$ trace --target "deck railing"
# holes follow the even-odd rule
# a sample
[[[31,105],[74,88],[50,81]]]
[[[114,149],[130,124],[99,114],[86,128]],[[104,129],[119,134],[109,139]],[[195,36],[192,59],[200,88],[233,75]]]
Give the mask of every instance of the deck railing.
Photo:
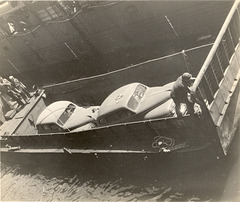
[[[193,89],[204,101],[209,110],[213,120],[216,125],[218,126],[225,109],[230,100],[230,96],[233,91],[234,83],[239,79],[240,61],[239,43],[240,31],[240,17],[239,0],[236,0],[221,29],[201,69],[193,85]]]

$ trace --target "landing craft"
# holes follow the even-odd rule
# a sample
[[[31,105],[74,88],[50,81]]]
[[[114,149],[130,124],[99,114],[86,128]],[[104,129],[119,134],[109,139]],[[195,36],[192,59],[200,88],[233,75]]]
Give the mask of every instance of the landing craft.
[[[20,159],[24,162],[31,162],[38,158],[43,159],[50,157],[55,160],[63,158],[63,162],[76,159],[81,161],[85,160],[97,163],[122,165],[131,162],[130,166],[136,167],[141,164],[147,167],[171,166],[173,160],[178,162],[180,166],[197,165],[219,160],[225,156],[239,125],[239,87],[240,68],[239,55],[239,1],[236,0],[214,43],[183,51],[185,55],[189,55],[192,60],[208,53],[207,59],[204,56],[204,63],[192,67],[186,66],[186,60],[182,52],[144,62],[107,74],[46,86],[44,89],[47,95],[47,99],[43,98],[42,94],[31,100],[30,104],[8,121],[1,125],[1,150],[2,160],[16,160]],[[163,85],[173,81],[187,69],[196,77],[192,88],[202,105],[202,119],[187,115],[180,119],[174,116],[170,117],[157,117],[144,119],[136,118],[118,122],[112,121],[109,125],[100,119],[110,114],[107,108],[101,110],[102,106],[116,107],[118,102],[127,109],[132,108],[131,115],[138,110],[142,115],[140,104],[144,102],[144,88],[148,90],[148,86],[158,86],[155,81],[159,81]],[[58,100],[64,100],[68,99],[80,106],[100,106],[99,111],[98,123],[103,125],[88,130],[80,131],[69,131],[57,133],[38,133],[36,125],[37,118],[46,107],[48,97]],[[117,89],[125,90],[127,84],[137,82],[148,85],[133,84],[133,94],[116,93],[113,100],[103,102],[105,98]],[[153,100],[146,104],[153,104]],[[168,95],[166,90],[166,102]],[[174,67],[173,71],[168,70]],[[130,77],[133,81],[129,82]]]

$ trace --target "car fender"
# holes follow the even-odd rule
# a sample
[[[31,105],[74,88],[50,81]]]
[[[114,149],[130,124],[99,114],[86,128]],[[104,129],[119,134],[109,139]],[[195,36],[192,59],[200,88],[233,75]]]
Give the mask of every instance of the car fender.
[[[144,119],[151,119],[158,118],[169,117],[174,116],[174,114],[172,110],[173,101],[174,100],[170,99],[168,100],[162,104],[155,108],[150,111],[144,115]]]

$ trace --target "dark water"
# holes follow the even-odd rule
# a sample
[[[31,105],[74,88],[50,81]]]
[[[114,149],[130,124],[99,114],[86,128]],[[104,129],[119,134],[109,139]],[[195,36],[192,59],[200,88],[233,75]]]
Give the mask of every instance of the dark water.
[[[168,169],[162,170],[157,175],[150,172],[145,172],[136,175],[125,172],[127,174],[115,175],[109,171],[97,171],[93,173],[91,171],[74,168],[71,168],[71,165],[62,167],[60,166],[51,167],[43,166],[26,166],[13,164],[11,165],[1,164],[1,200],[4,201],[144,201],[235,201],[239,201],[240,197],[239,176],[240,165],[239,156],[239,134],[235,139],[227,159],[221,164],[216,165],[212,164],[198,169],[190,170],[180,174],[168,173]]]
[[[150,173],[145,173],[140,176],[101,176],[101,174],[97,174],[95,176],[81,173],[76,170],[58,170],[56,169],[43,167],[39,168],[33,167],[35,168],[16,166],[6,166],[2,165],[2,200],[13,200],[25,201],[30,200],[53,201],[57,200],[64,201],[71,201],[80,200],[84,201],[93,200],[102,201],[106,200],[115,201],[121,200],[122,201],[150,200],[159,201],[174,201],[178,200],[183,201],[211,200],[219,197],[221,185],[217,183],[222,180],[222,176],[216,180],[217,176],[215,176],[214,170],[210,169],[187,172],[180,176],[176,175],[162,176],[153,177]]]

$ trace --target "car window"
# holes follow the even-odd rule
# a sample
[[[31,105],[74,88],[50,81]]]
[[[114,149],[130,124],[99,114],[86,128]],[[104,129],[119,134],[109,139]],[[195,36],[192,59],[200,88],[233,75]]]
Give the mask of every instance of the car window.
[[[69,104],[65,110],[61,115],[57,121],[58,124],[63,126],[73,113],[76,108],[76,106],[72,104]]]
[[[49,124],[45,124],[37,125],[37,130],[40,132],[54,132],[63,131],[63,129],[56,124],[55,123],[51,123]]]
[[[115,111],[107,115],[103,118],[100,119],[100,124],[103,124],[115,122],[126,118],[132,115],[134,113],[132,112],[127,109],[121,109],[116,111]]]
[[[37,125],[37,127],[38,131],[42,131],[43,129],[44,128],[40,125]]]
[[[43,130],[48,130],[46,131],[50,130],[50,126],[46,124],[44,124],[43,126],[42,124]]]
[[[132,109],[132,110],[136,110],[136,108],[137,108],[145,93],[147,88],[144,86],[139,84],[136,88],[128,103],[128,107]]]
[[[55,124],[51,124],[50,126],[51,130],[56,131],[61,131],[62,130],[59,126]]]

